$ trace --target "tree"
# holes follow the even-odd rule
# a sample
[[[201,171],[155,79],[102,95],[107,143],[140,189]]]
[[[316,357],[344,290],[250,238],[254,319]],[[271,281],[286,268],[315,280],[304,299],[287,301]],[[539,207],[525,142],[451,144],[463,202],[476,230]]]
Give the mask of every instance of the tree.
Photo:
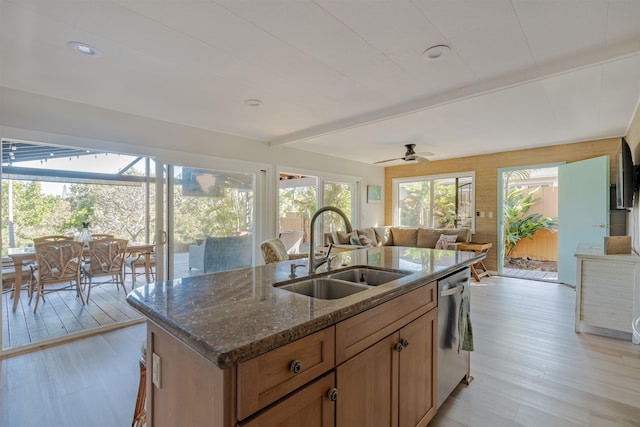
[[[506,200],[503,219],[505,235],[505,256],[508,257],[513,253],[518,242],[524,238],[532,239],[535,234],[540,230],[546,230],[555,231],[557,224],[557,218],[546,217],[540,214],[528,214],[529,209],[541,198],[535,198],[535,194],[539,189],[539,187],[525,195],[523,189],[517,187],[509,190]]]
[[[145,192],[144,183],[136,184],[118,185],[112,183],[108,184],[71,184],[67,198],[71,211],[66,218],[65,226],[70,230],[79,230],[83,222],[90,222],[90,231],[114,234],[119,237],[134,241],[144,240],[145,224],[145,213],[144,202]],[[154,206],[153,191],[150,206]]]
[[[437,228],[455,228],[456,210],[456,187],[455,182],[452,184],[446,184],[439,180],[434,180],[434,222],[433,226]]]
[[[428,218],[430,210],[430,182],[426,181],[420,181],[403,184],[401,184],[401,192],[406,193],[405,197],[400,198],[399,202],[400,206],[400,225],[405,226],[426,226],[428,223]]]
[[[20,181],[14,180],[10,183],[12,187],[13,215],[13,229],[16,247],[23,247],[32,242],[34,236],[57,234],[65,234],[66,230],[64,220],[70,213],[69,207],[65,200],[58,196],[42,194],[40,181]],[[3,248],[9,247],[9,213],[8,209],[9,185],[9,180],[2,180],[2,221],[5,232],[1,235]]]

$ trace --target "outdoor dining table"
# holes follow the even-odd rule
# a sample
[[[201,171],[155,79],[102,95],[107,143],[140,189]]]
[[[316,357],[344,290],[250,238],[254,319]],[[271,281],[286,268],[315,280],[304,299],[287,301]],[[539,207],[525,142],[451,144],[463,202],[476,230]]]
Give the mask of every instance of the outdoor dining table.
[[[17,308],[20,296],[20,292],[22,285],[22,266],[26,263],[35,261],[36,257],[35,249],[32,247],[28,247],[24,248],[8,248],[8,255],[13,261],[15,273],[15,282],[13,292],[13,306],[12,310],[15,312]]]

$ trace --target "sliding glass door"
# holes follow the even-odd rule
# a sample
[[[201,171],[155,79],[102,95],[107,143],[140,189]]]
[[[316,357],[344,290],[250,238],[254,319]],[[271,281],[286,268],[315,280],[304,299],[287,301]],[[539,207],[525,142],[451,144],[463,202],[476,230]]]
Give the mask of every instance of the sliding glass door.
[[[168,235],[167,249],[168,253],[168,278],[177,278],[204,274],[213,272],[246,267],[254,265],[256,194],[256,177],[254,173],[234,172],[172,165],[167,168],[169,175],[167,190],[168,221],[167,225]]]

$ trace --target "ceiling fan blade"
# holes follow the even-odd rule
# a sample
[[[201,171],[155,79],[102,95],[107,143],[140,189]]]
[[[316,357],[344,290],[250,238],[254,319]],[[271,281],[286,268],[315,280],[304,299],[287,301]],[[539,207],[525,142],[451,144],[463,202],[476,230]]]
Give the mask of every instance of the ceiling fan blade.
[[[372,164],[379,164],[389,162],[401,160],[404,160],[404,157],[400,157],[402,158],[397,158],[384,160],[375,162]]]
[[[415,160],[420,163],[425,164],[429,163],[431,161],[428,158],[420,156],[416,156]]]
[[[434,153],[430,152],[419,152],[415,153],[416,156],[420,156],[425,157],[430,156],[434,156]]]

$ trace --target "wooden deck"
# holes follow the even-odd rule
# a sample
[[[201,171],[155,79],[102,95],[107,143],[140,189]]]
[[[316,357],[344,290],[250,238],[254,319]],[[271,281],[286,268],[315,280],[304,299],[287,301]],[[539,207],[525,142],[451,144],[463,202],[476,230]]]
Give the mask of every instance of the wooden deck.
[[[526,270],[505,268],[504,267],[502,276],[505,277],[525,279],[532,280],[544,281],[549,282],[558,282],[558,277],[557,272],[546,271],[542,271]]]
[[[116,290],[115,284],[105,284],[92,288],[90,301],[84,306],[74,292],[55,292],[46,295],[46,302],[40,301],[37,313],[33,312],[35,300],[29,306],[27,290],[22,290],[17,310],[13,313],[11,293],[2,294],[3,311],[2,328],[2,341],[4,349],[19,347],[32,343],[43,342],[91,329],[129,323],[142,320],[143,316],[125,302],[126,294],[122,289]],[[131,289],[131,283],[127,283],[127,290]]]
[[[44,344],[64,337],[85,334],[89,331],[99,332],[143,321],[144,317],[126,302],[126,294],[121,289],[117,290],[115,284],[105,284],[92,288],[90,301],[84,307],[73,291],[55,292],[46,295],[46,302],[40,301],[37,313],[33,312],[35,300],[29,306],[27,290],[22,290],[17,311],[12,311],[13,300],[10,293],[2,294],[2,344],[3,350],[13,349],[27,345]],[[174,264],[177,273],[180,277],[201,274],[198,270],[188,271],[188,253],[175,254]],[[136,277],[136,287],[144,286],[146,283],[144,275]],[[131,279],[128,275],[125,285],[128,293],[132,288]]]

